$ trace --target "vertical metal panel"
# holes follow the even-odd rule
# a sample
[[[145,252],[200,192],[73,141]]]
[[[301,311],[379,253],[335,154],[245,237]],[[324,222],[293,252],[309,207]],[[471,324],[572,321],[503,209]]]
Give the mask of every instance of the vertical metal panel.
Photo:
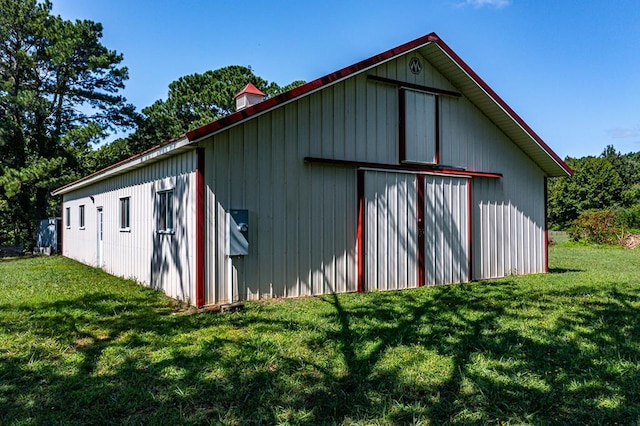
[[[313,112],[328,115],[335,105],[331,98],[316,97],[314,102],[302,102],[277,110],[239,126],[242,130],[222,132],[205,145],[207,152],[206,185],[210,194],[207,203],[215,203],[221,211],[231,208],[246,208],[250,213],[249,256],[233,260],[241,300],[268,297],[300,296],[333,292],[356,291],[356,199],[355,170],[342,167],[318,167],[305,164],[302,159],[307,155],[315,138],[334,137],[344,131],[339,125],[329,130],[313,127],[330,125],[322,116],[313,118]],[[223,267],[219,260],[225,256],[224,247],[216,247],[217,235],[208,233],[208,243],[213,261]],[[225,287],[215,279],[221,274],[210,272],[207,276],[209,287]],[[236,143],[242,143],[245,154],[242,160],[232,153]],[[220,289],[214,303],[225,303],[227,295],[224,290]],[[242,176],[231,178],[236,170],[242,170]],[[237,205],[231,200],[243,200],[243,205]],[[218,173],[207,173],[217,169]]]
[[[412,174],[377,171],[365,171],[365,290],[388,290],[414,287],[418,285],[417,272],[418,268],[417,231],[417,208],[416,175]]]
[[[430,285],[455,283],[469,281],[468,224],[469,207],[468,202],[467,179],[435,176],[425,176],[425,265],[426,269],[425,278],[425,284]]]
[[[364,192],[365,208],[365,290],[389,290],[418,286],[419,248],[417,205],[418,199],[415,174],[377,171],[366,171]],[[469,213],[467,179],[427,175],[418,180],[424,184],[424,254],[425,284],[430,285],[469,281],[468,224]]]
[[[85,204],[85,230],[80,230],[74,225],[64,233],[64,255],[93,266],[97,265],[97,208],[102,206],[104,231],[103,252],[103,269],[111,274],[133,279],[153,288],[163,291],[170,296],[185,301],[195,302],[195,193],[194,172],[196,164],[194,151],[189,151],[75,191],[64,196],[64,204],[76,209],[79,204]],[[156,233],[156,194],[157,190],[174,188],[175,232],[171,235],[160,235]],[[130,229],[124,231],[120,229],[119,213],[120,201],[124,197],[130,197]]]
[[[473,178],[473,202],[471,207],[473,216],[474,266],[473,279],[482,279],[500,277],[505,275],[544,272],[544,174],[535,163],[510,140],[476,107],[464,98],[457,99],[441,97],[441,163],[468,169],[503,173],[503,178],[499,180],[480,178]]]

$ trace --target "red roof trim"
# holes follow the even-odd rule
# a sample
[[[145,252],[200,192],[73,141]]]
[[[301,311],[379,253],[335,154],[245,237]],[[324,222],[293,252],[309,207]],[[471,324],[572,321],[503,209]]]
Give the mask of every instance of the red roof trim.
[[[533,137],[536,141],[568,174],[573,175],[573,170],[546,144],[524,121],[499,95],[490,88],[488,84],[477,75],[470,66],[463,61],[447,44],[434,34],[433,35],[438,39],[434,40],[465,72],[471,76],[474,81],[478,84],[528,133]]]
[[[218,120],[186,133],[189,140],[196,140],[255,115],[270,109],[278,105],[294,99],[353,74],[368,68],[376,64],[402,54],[425,44],[439,40],[435,32],[427,35],[389,50],[373,57],[369,58],[330,74],[312,81],[276,96],[242,110],[229,115]]]
[[[223,118],[186,133],[189,140],[193,141],[204,137],[212,133],[237,123],[243,120],[301,96],[382,62],[431,42],[435,43],[446,53],[511,116],[568,174],[573,175],[573,170],[534,132],[515,111],[484,82],[436,33],[431,33],[424,36],[342,69],[312,81],[286,92],[240,111],[234,113]]]
[[[147,150],[73,182],[55,190],[55,193],[134,159],[185,136],[192,142],[244,120],[302,96],[344,78],[429,43],[435,43],[447,54],[513,118],[568,174],[573,175],[573,171],[496,93],[435,33],[431,33],[337,71],[249,107],[231,114],[220,119],[190,131],[178,137],[162,143]],[[249,83],[244,90],[254,85]]]
[[[248,83],[238,94],[233,97],[236,98],[246,93],[249,94],[257,95],[262,96],[266,96],[266,95],[251,83]]]

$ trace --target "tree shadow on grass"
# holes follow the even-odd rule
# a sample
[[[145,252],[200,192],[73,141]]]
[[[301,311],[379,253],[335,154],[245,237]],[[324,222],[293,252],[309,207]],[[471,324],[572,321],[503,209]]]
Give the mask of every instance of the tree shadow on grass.
[[[381,423],[484,424],[500,420],[521,423],[635,423],[640,417],[640,315],[639,289],[610,287],[595,292],[587,286],[526,292],[509,280],[363,295],[335,295],[284,304],[252,304],[246,311],[233,314],[176,315],[169,306],[147,296],[129,297],[105,293],[83,295],[33,307],[26,303],[0,306],[0,328],[17,340],[0,346],[0,423],[79,424],[199,424],[203,423],[252,424],[292,423],[297,424]]]
[[[561,274],[573,272],[584,272],[584,270],[580,269],[569,268],[557,267],[552,267],[550,268],[549,269],[549,273],[554,274]]]

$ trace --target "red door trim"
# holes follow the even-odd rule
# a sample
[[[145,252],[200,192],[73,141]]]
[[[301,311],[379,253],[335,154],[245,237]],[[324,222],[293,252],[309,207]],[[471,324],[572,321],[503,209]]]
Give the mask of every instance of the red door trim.
[[[365,214],[364,187],[364,179],[365,175],[363,170],[357,170],[357,191],[358,203],[357,236],[357,292],[364,292],[364,272],[365,264],[364,241],[364,218]]]
[[[468,224],[468,275],[468,281],[473,281],[473,216],[473,195],[472,191],[473,179],[469,179],[467,182],[468,188],[468,204],[467,208]]]
[[[416,177],[417,203],[417,251],[418,262],[417,269],[418,287],[421,287],[425,285],[425,223],[424,219],[425,215],[425,175],[419,174]]]
[[[548,178],[544,176],[544,238],[544,271],[549,273],[549,247],[548,224]]]

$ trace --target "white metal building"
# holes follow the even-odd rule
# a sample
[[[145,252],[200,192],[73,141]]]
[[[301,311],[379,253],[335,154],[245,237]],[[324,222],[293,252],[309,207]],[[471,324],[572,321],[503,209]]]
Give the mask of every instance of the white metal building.
[[[262,97],[255,87],[249,87],[238,97],[239,111],[56,190],[53,195],[63,195],[63,255],[132,279],[197,306],[268,297],[290,297],[341,292],[400,289],[547,271],[546,178],[571,175],[572,171],[533,130],[435,34],[432,33],[279,95],[255,104]]]

